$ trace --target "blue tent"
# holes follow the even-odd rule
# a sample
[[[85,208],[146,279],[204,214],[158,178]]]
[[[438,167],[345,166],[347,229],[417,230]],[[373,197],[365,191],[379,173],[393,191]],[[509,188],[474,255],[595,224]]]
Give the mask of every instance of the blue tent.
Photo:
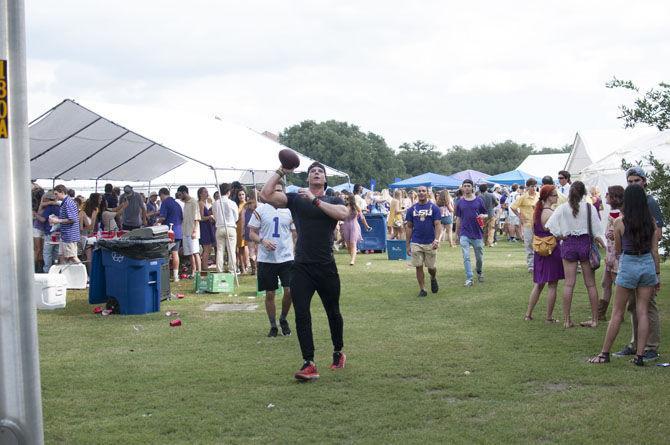
[[[488,177],[485,181],[489,182],[504,185],[510,185],[514,184],[525,185],[527,179],[533,178],[537,180],[534,176],[520,170],[512,170],[512,171],[501,173],[500,174]]]
[[[462,182],[450,176],[446,176],[428,172],[421,175],[410,178],[390,184],[388,188],[409,188],[421,186],[444,188],[458,188]]]

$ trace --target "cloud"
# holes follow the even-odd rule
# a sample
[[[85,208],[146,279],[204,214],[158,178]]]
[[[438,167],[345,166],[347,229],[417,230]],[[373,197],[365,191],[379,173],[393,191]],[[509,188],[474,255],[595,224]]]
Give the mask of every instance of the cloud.
[[[110,4],[69,0],[62,1],[30,0],[27,9],[30,109],[35,115],[66,97],[220,114],[261,130],[277,131],[305,119],[346,121],[383,136],[393,148],[406,141],[424,139],[444,149],[456,144],[467,146],[508,138],[543,146],[559,146],[571,140],[579,129],[618,129],[617,106],[630,96],[603,87],[612,76],[636,80],[645,88],[665,79],[670,69],[670,44],[666,25],[670,4],[658,0],[634,4],[620,0],[585,2],[475,1],[470,2],[432,1],[247,1],[121,1]]]

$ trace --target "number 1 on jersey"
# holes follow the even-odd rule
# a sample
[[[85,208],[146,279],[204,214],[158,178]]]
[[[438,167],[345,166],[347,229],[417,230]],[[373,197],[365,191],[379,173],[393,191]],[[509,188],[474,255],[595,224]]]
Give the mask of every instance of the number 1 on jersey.
[[[274,232],[271,236],[277,238],[280,237],[279,232],[279,217],[275,216],[273,219],[274,223]]]

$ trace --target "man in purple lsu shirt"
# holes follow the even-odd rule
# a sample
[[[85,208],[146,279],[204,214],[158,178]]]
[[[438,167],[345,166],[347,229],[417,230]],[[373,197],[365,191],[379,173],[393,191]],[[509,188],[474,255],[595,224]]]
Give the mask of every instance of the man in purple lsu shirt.
[[[411,263],[416,269],[416,276],[420,289],[418,297],[426,297],[427,293],[425,289],[425,278],[423,267],[426,266],[431,278],[431,293],[437,293],[439,288],[436,276],[436,256],[442,229],[440,218],[442,213],[436,204],[428,200],[428,192],[426,186],[418,186],[417,191],[419,201],[406,211],[406,231],[407,251],[412,258]]]
[[[470,288],[473,284],[473,276],[470,259],[470,244],[474,249],[476,261],[476,270],[480,284],[484,281],[483,272],[483,233],[482,228],[477,219],[478,216],[486,217],[487,211],[482,198],[474,194],[473,183],[470,179],[465,179],[462,184],[463,197],[459,201],[455,213],[457,217],[456,233],[459,237],[460,243],[462,249],[463,259],[466,277],[465,286]]]

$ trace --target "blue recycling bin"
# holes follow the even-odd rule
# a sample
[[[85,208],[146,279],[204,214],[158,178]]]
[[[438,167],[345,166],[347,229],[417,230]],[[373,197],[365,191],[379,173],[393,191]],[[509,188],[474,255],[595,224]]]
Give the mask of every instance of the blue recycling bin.
[[[102,249],[94,249],[93,253],[89,283],[89,304],[96,304],[105,303],[108,299],[106,292],[105,270],[102,261]]]
[[[387,254],[389,260],[407,260],[407,246],[405,240],[387,240]]]
[[[387,231],[386,222],[386,217],[382,214],[366,214],[365,217],[368,224],[372,230],[367,232],[359,219],[363,241],[358,242],[357,247],[359,251],[364,251],[369,250],[382,252],[386,250],[386,235]]]
[[[114,298],[119,304],[119,313],[127,315],[132,314],[142,314],[159,311],[161,296],[161,268],[166,260],[162,258],[152,259],[134,259],[107,249],[100,249],[104,271],[106,299]]]

